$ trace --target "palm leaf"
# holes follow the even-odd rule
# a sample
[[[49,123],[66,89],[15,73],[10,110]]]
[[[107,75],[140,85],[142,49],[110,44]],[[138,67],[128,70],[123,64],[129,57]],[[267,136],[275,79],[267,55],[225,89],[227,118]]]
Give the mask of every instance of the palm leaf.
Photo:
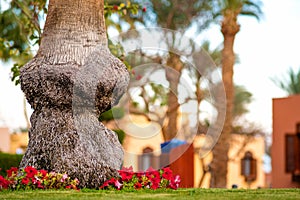
[[[275,84],[289,95],[300,94],[300,68],[296,73],[291,67],[287,72],[287,79],[286,77],[280,78],[282,79],[276,78],[271,78],[271,79]]]

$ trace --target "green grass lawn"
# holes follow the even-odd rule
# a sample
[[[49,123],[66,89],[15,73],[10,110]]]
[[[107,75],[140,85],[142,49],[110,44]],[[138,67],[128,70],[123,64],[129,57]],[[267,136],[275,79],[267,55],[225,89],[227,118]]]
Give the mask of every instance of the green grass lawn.
[[[37,191],[4,191],[0,192],[0,199],[36,199],[40,200],[49,199],[59,199],[63,200],[80,199],[95,199],[120,200],[124,199],[129,200],[141,199],[145,200],[152,199],[158,200],[162,199],[179,200],[191,199],[203,200],[207,199],[226,200],[242,200],[240,199],[258,200],[262,199],[267,200],[291,200],[300,199],[300,189],[259,189],[255,190],[233,189],[179,189],[175,190],[139,191],[132,192],[118,191],[84,190],[78,191],[59,191],[55,190]]]

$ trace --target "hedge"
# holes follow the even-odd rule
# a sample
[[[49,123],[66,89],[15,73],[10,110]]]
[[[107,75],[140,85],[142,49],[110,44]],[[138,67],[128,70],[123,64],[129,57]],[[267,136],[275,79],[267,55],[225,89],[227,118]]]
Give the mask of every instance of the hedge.
[[[0,169],[1,167],[0,175],[5,176],[6,176],[6,170],[11,168],[12,167],[19,167],[19,165],[23,156],[23,155],[14,154],[0,153]]]

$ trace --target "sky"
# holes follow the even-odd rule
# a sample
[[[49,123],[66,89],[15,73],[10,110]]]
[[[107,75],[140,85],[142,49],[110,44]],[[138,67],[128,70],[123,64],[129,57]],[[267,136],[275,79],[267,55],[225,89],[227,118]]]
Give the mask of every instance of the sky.
[[[248,106],[249,112],[244,118],[248,121],[253,122],[262,128],[265,132],[270,134],[272,131],[272,98],[278,98],[285,97],[287,94],[275,85],[271,80],[271,78],[284,76],[289,68],[297,69],[300,68],[300,59],[299,55],[300,39],[300,0],[288,0],[284,1],[276,0],[263,0],[263,5],[262,9],[264,14],[260,22],[253,18],[245,17],[240,17],[239,22],[241,26],[241,31],[237,34],[234,49],[238,55],[240,60],[239,64],[235,65],[234,72],[234,80],[236,84],[242,85],[253,94],[253,102]],[[4,64],[0,62],[0,126],[7,126],[12,130],[26,126],[23,110],[23,94],[20,89],[20,86],[15,86],[10,80],[10,68],[13,63]],[[218,25],[215,25],[195,39],[196,41],[207,39],[215,46],[221,44],[222,38]],[[30,105],[27,105],[28,112],[31,113]]]
[[[234,70],[234,80],[236,84],[242,85],[253,94],[253,102],[248,106],[249,112],[244,118],[248,121],[253,122],[262,128],[265,132],[270,134],[272,131],[272,98],[281,98],[288,95],[278,87],[274,83],[271,79],[275,77],[281,78],[285,76],[290,67],[297,71],[300,67],[300,59],[299,55],[300,39],[300,29],[298,28],[300,24],[300,0],[288,0],[284,1],[276,0],[263,0],[263,5],[262,9],[264,14],[259,22],[255,18],[243,17],[238,18],[241,26],[241,31],[237,34],[234,47],[234,51],[239,55],[240,63],[235,65]],[[214,26],[198,39],[206,38],[216,45],[222,43],[222,36],[219,30],[219,26]]]

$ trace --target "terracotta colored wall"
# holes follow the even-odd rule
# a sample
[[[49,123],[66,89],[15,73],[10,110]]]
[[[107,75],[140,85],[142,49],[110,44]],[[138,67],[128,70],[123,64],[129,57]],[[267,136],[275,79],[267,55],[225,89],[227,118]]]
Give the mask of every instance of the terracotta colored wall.
[[[296,133],[296,124],[300,122],[300,95],[295,95],[285,98],[273,99],[273,133],[272,152],[271,150],[272,156],[272,188],[277,188],[300,187],[300,184],[294,183],[290,180],[292,180],[291,174],[285,172],[285,133]]]
[[[175,162],[171,162],[170,167],[173,172],[174,175],[178,175],[182,178],[181,179],[180,187],[185,188],[190,188],[194,187],[194,150],[193,145],[189,144],[185,144],[171,150],[170,155],[170,160]]]

